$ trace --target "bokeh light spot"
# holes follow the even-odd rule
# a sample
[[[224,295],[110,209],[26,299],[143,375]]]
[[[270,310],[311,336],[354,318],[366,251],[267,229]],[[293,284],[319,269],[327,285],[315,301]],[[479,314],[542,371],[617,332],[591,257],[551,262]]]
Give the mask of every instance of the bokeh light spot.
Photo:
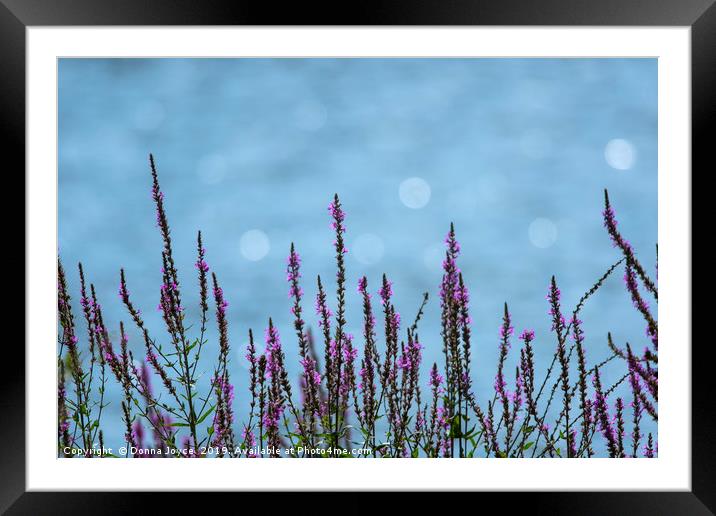
[[[605,148],[604,155],[607,162],[612,168],[619,170],[626,170],[630,169],[634,166],[636,159],[636,150],[632,143],[624,139],[613,139],[608,142]]]
[[[407,207],[413,209],[420,209],[427,205],[430,200],[431,194],[431,189],[429,185],[424,179],[416,177],[405,179],[399,186],[399,196],[402,203]]]
[[[268,237],[263,231],[256,229],[245,232],[240,239],[240,251],[243,257],[250,261],[259,261],[267,255],[270,249],[270,242]]]
[[[552,246],[556,242],[558,233],[556,225],[550,220],[546,218],[535,218],[530,224],[528,230],[529,241],[536,247],[544,249]]]

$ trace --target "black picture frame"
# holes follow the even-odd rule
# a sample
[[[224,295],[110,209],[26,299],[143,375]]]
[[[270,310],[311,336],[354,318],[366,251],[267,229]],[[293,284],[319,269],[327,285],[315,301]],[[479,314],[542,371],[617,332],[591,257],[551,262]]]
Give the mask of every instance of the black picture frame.
[[[0,126],[6,179],[25,169],[25,29],[31,26],[148,25],[526,25],[687,26],[691,27],[692,91],[692,169],[704,175],[713,170],[711,135],[716,121],[716,8],[713,0],[492,0],[395,0],[389,3],[369,0],[350,5],[337,3],[328,8],[320,4],[296,3],[278,6],[267,2],[176,0],[0,0]],[[706,330],[702,339],[692,339],[692,492],[586,493],[533,493],[511,496],[507,505],[517,508],[521,505],[545,514],[716,514],[716,447],[714,443],[716,431],[712,416],[715,394],[713,376],[716,369],[713,340]],[[5,444],[0,457],[0,509],[8,514],[69,514],[129,512],[146,513],[150,505],[165,502],[164,498],[146,493],[127,496],[122,493],[25,493],[25,358],[14,357],[12,366],[4,365],[0,380],[2,384],[0,443],[16,443],[11,447]],[[172,492],[171,499],[182,501]]]

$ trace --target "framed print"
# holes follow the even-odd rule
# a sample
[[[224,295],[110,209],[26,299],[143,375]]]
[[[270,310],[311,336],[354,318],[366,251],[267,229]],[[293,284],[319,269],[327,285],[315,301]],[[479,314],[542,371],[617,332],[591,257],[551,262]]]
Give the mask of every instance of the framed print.
[[[711,514],[714,509],[711,404],[711,348],[692,338],[691,169],[707,166],[706,134],[713,110],[715,8],[707,1],[640,11],[637,4],[565,6],[554,0],[537,13],[527,2],[508,12],[494,4],[368,9],[351,21],[325,13],[321,25],[302,14],[245,13],[240,6],[194,9],[190,3],[104,4],[86,9],[60,3],[3,1],[3,110],[9,150],[26,177],[26,352],[3,377],[5,415],[4,508],[12,514],[78,510],[107,503],[128,513],[135,502],[110,491],[531,491],[532,499],[514,498],[549,513],[678,512]]]

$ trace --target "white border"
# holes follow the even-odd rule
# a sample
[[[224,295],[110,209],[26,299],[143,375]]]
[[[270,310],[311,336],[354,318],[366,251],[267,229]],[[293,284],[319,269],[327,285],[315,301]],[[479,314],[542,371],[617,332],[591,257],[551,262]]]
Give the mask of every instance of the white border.
[[[27,490],[153,490],[320,489],[609,490],[689,490],[691,440],[690,365],[691,359],[690,248],[690,28],[77,28],[31,27],[27,33],[27,229],[27,337],[26,346],[27,430]],[[56,459],[55,381],[56,301],[57,145],[56,64],[57,56],[255,56],[407,56],[565,57],[659,57],[659,196],[661,385],[658,459],[495,460],[403,459],[373,460],[303,460],[88,461]]]

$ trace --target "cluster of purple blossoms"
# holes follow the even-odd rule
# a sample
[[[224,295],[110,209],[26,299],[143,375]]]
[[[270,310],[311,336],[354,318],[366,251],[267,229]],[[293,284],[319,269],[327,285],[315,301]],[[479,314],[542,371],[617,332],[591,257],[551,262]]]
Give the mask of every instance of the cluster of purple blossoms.
[[[234,400],[234,386],[225,377],[219,376],[212,379],[212,383],[219,394],[221,407],[218,407],[214,415],[213,428],[214,426],[214,446],[220,446],[226,442],[226,438],[230,434],[233,421],[233,412],[231,408]]]
[[[160,289],[160,302],[156,310],[163,312],[165,316],[168,316],[172,310],[173,299],[175,299],[175,294],[178,290],[178,285],[174,282],[169,283],[163,283]],[[179,305],[175,307],[178,312],[183,312],[183,307]],[[164,273],[164,269],[162,269],[162,273]]]
[[[407,373],[414,372],[418,372],[420,364],[422,360],[422,355],[421,351],[423,348],[421,344],[415,339],[409,341],[403,352],[398,360],[398,367],[407,372]]]
[[[278,431],[279,423],[283,415],[285,409],[282,401],[273,399],[268,402],[268,409],[264,415],[262,421],[262,423],[269,433]]]
[[[368,297],[369,298],[371,297],[370,293],[367,290],[367,277],[364,276],[359,279],[358,284],[357,291],[361,294]]]
[[[384,306],[389,303],[393,293],[392,287],[393,283],[390,281],[386,280],[380,288],[378,293],[381,299],[381,302]]]
[[[303,294],[303,291],[298,282],[301,277],[300,268],[301,259],[298,253],[292,247],[291,252],[287,260],[287,280],[289,284],[289,288],[288,297],[300,300]]]
[[[500,327],[499,334],[500,332],[500,339],[503,341],[509,351],[510,346],[509,339],[514,333],[514,328],[511,324],[509,313],[504,323]]]
[[[242,438],[243,442],[248,450],[247,453],[247,457],[252,458],[256,458],[257,454],[255,453],[254,449],[256,445],[256,438],[253,432],[247,427],[242,431]]]
[[[221,316],[221,317],[225,316],[227,309],[229,305],[225,299],[223,293],[223,289],[217,285],[216,285],[213,290],[214,295],[217,302],[217,317]]]
[[[454,294],[454,299],[457,305],[463,308],[459,311],[458,318],[458,324],[463,327],[471,324],[472,320],[468,313],[468,308],[470,299],[468,290],[465,284],[460,280]]]
[[[316,363],[311,357],[307,357],[299,361],[302,366],[304,371],[304,375],[313,386],[317,387],[321,385],[321,377],[320,373],[316,370]]]
[[[455,297],[459,287],[459,280],[460,270],[457,266],[456,261],[460,253],[460,246],[455,236],[454,228],[451,224],[450,230],[445,240],[447,247],[446,257],[442,265],[444,273],[440,288],[440,296],[442,305],[446,307],[449,303],[449,296]]]
[[[523,377],[518,368],[516,372],[516,376],[515,380],[516,384],[516,388],[514,393],[512,393],[511,398],[515,412],[519,411],[522,405],[522,393],[524,390],[524,382]]]
[[[267,376],[270,378],[281,378],[281,355],[282,351],[279,332],[277,328],[271,324],[266,330],[265,339],[266,345],[265,354],[267,358]]]
[[[596,391],[594,405],[598,422],[600,423],[601,431],[606,441],[611,457],[618,457],[617,441],[616,434],[613,425],[612,420],[609,416],[608,407],[606,397],[602,391],[600,378],[598,369],[594,371],[593,380],[593,384]]]
[[[358,352],[357,348],[354,348],[352,342],[354,337],[350,334],[343,334],[343,344],[341,348],[343,364],[341,371],[341,379],[339,389],[339,393],[341,397],[346,397],[354,386],[354,365]]]
[[[434,366],[431,370],[429,384],[437,393],[439,395],[443,393],[443,389],[442,384],[444,380],[443,376],[439,374],[437,367],[438,366]]]
[[[548,315],[550,315],[552,319],[552,331],[561,332],[562,328],[564,328],[566,323],[564,317],[561,313],[560,308],[561,291],[557,286],[553,276],[546,298],[549,302],[549,306]]]
[[[199,258],[195,264],[195,268],[200,271],[206,273],[209,271],[209,267],[206,261],[203,258]],[[205,251],[204,248],[203,250],[202,248],[202,255]]]
[[[333,314],[333,313],[326,303],[325,295],[322,296],[319,292],[316,298],[315,310],[317,315],[321,316],[318,322],[319,327],[322,327],[324,323],[323,320],[327,321],[328,326],[330,324],[329,321]]]
[[[128,291],[125,283],[121,281],[118,290],[118,296],[123,300],[129,297],[129,291]]]
[[[604,225],[607,229],[614,247],[619,247],[627,254],[632,254],[632,247],[628,240],[624,239],[617,230],[618,221],[616,219],[615,212],[611,206],[607,205],[602,213],[604,220]]]
[[[517,337],[521,340],[531,342],[533,341],[535,337],[535,332],[532,330],[526,329]]]
[[[345,232],[345,228],[342,227],[342,223],[344,222],[345,218],[345,213],[342,209],[339,202],[335,200],[328,205],[328,210],[333,220],[330,227],[338,232],[339,228],[342,232]]]

